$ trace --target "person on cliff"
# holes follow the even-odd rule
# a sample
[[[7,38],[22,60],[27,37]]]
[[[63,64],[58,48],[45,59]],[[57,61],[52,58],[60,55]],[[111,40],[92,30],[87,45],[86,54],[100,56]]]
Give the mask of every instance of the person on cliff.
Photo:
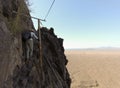
[[[24,50],[25,61],[29,59],[33,56],[33,38],[37,39],[38,40],[39,40],[35,33],[34,34],[35,30],[33,29],[25,31],[22,33],[22,40],[24,43],[24,48],[23,52]]]

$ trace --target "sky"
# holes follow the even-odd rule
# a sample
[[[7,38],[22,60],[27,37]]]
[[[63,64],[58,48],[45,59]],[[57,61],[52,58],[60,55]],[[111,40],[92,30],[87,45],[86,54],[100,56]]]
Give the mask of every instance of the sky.
[[[64,40],[64,48],[68,49],[69,48],[89,48],[108,47],[120,47],[120,0],[55,0],[55,2],[47,18],[46,17],[46,22],[42,22],[43,26],[48,28],[53,27],[54,29],[55,34],[59,37],[63,38]],[[44,19],[51,4],[52,4],[53,0],[29,0],[30,4],[31,16],[34,16],[39,18]],[[37,21],[35,20],[33,20],[35,26],[37,29]]]

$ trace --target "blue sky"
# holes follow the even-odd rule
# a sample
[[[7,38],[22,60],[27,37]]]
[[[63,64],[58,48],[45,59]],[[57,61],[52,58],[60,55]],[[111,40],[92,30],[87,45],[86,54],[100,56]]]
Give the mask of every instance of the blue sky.
[[[42,22],[43,26],[48,27],[48,28],[53,27],[56,35],[58,35],[58,37],[62,37],[64,40],[64,47],[67,48],[87,48],[106,47],[120,47],[120,0],[56,0],[50,13],[46,20],[48,21],[46,22]],[[30,8],[32,12],[31,13],[32,16],[35,16],[44,19],[45,16],[53,0],[30,0],[31,5]],[[37,27],[37,21],[33,20],[35,24],[35,27]]]

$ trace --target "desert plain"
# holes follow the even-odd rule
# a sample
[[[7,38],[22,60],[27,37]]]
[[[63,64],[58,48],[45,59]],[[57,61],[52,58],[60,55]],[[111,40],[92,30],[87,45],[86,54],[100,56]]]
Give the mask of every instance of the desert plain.
[[[65,53],[68,60],[67,68],[70,74],[70,76],[72,80],[71,88],[120,88],[120,49],[92,49],[74,50],[76,49],[72,50],[72,49],[70,50],[65,50]]]

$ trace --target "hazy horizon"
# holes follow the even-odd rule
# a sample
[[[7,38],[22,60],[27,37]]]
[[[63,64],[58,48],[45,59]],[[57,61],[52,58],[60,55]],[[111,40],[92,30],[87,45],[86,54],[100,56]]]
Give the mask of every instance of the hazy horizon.
[[[88,49],[120,49],[120,47],[85,47],[83,48],[64,48],[67,50],[75,50]]]

